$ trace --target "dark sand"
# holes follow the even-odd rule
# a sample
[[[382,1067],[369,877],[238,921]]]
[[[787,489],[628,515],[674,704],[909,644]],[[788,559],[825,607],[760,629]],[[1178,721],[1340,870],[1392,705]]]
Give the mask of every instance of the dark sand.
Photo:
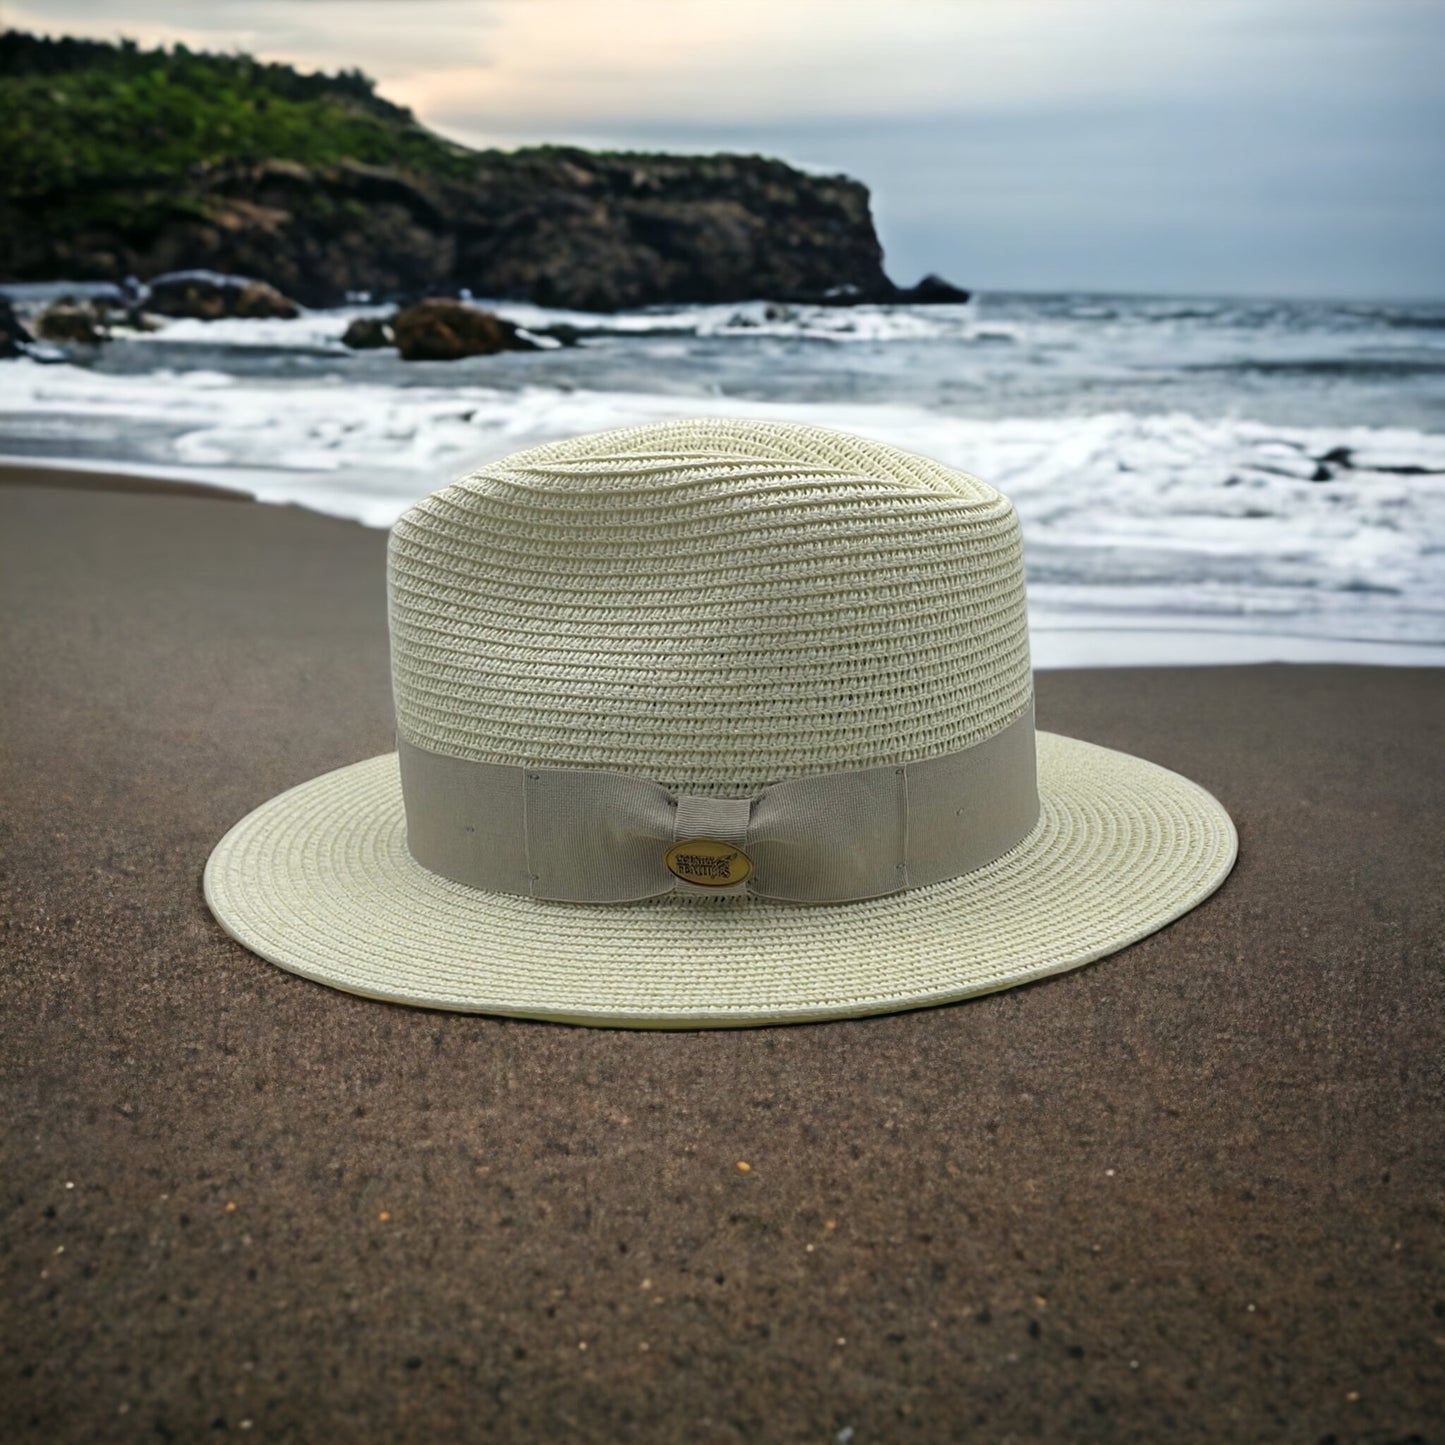
[[[91,491],[97,490],[206,497],[222,500],[253,501],[253,495],[240,489],[227,489],[195,481],[159,479],[143,475],[94,469],[9,462],[0,462],[0,486],[37,486],[73,488]]]
[[[1241,833],[1240,863],[1220,893],[1159,935],[1081,971],[956,1006],[847,1022],[697,1034],[608,1031],[415,1010],[336,993],[258,960],[225,936],[203,907],[199,873],[228,825],[280,789],[391,746],[381,533],[289,509],[163,496],[9,487],[0,491],[0,705],[4,715],[3,1226],[0,1251],[0,1440],[9,1441],[784,1441],[1193,1441],[1390,1442],[1445,1439],[1445,1022],[1442,1016],[1444,674],[1424,671],[1288,666],[1040,674],[1039,725],[1142,754],[1200,780],[1230,808]]]

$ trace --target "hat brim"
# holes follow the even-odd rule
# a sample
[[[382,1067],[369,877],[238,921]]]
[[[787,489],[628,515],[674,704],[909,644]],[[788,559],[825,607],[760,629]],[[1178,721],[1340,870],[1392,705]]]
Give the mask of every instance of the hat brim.
[[[1234,863],[1238,838],[1227,812],[1211,794],[1177,773],[1133,756],[1061,735],[1037,733],[1040,821],[1026,840],[991,864],[953,880],[870,900],[821,905],[671,895],[625,904],[577,904],[482,892],[427,872],[408,854],[396,754],[387,754],[324,774],[271,799],[235,825],[215,848],[204,871],[205,900],[227,933],[265,960],[308,979],[358,995],[419,1006],[613,1027],[692,1029],[790,1023],[887,1013],[957,1001],[1069,970],[1109,955],[1175,920],[1220,887]]]

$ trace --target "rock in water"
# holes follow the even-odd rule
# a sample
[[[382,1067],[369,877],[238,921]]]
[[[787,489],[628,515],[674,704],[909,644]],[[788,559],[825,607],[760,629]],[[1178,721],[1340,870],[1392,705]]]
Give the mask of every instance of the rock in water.
[[[970,292],[956,286],[934,273],[930,273],[922,278],[914,287],[901,289],[898,300],[914,304],[959,304],[969,302]]]
[[[352,349],[376,349],[395,345],[395,336],[391,325],[382,318],[355,318],[348,326],[341,339],[344,345]]]
[[[145,310],[159,315],[210,320],[234,317],[292,319],[300,313],[293,301],[268,283],[244,276],[228,275],[202,270],[166,273],[151,280]]]
[[[26,347],[34,339],[17,315],[8,299],[0,295],[0,358],[13,358],[26,354]]]
[[[238,317],[293,319],[299,314],[299,306],[269,283],[257,281],[250,281],[242,287],[235,301],[234,315]]]
[[[46,308],[34,320],[35,334],[39,339],[55,343],[97,345],[107,338],[102,325],[102,318],[96,308],[88,304],[62,300]]]
[[[401,357],[406,360],[453,360],[468,356],[492,354],[507,350],[536,350],[533,343],[520,336],[515,326],[480,308],[447,298],[429,298],[398,312],[391,323]]]

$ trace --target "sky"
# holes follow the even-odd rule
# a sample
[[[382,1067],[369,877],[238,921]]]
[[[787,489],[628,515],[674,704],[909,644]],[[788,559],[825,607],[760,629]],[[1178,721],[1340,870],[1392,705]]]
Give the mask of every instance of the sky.
[[[433,129],[470,145],[509,147],[546,141],[612,149],[761,152],[809,169],[847,173],[869,185],[888,274],[905,286],[927,271],[979,290],[1144,292],[1170,295],[1445,299],[1445,0],[204,0],[0,0],[0,23],[28,30],[235,51],[323,71],[359,67]]]

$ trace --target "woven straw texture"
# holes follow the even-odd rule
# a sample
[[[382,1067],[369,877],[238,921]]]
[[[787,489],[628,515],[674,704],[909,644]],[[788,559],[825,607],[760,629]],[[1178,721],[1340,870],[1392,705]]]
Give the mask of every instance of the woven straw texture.
[[[699,794],[742,795],[789,776],[867,767],[953,752],[993,734],[1026,709],[1031,689],[1020,531],[1012,504],[981,481],[877,443],[813,427],[719,419],[644,426],[586,436],[518,453],[433,494],[399,519],[390,545],[390,623],[398,729],[407,740],[439,753],[505,764],[597,768],[636,773]]]
[[[740,797],[786,777],[883,765],[955,751],[992,736],[1027,709],[1032,689],[1018,520],[1008,500],[975,478],[878,443],[806,426],[711,418],[622,429],[522,451],[438,491],[403,516],[392,533],[388,576],[397,730],[422,748],[481,761],[636,772],[686,792]],[[581,905],[482,892],[435,876],[410,858],[395,754],[338,769],[273,799],[235,825],[206,866],[206,899],[226,930],[259,955],[307,978],[364,995],[420,1005],[597,1024],[681,1029],[790,1022],[893,1011],[964,998],[1089,963],[1163,926],[1218,888],[1235,860],[1236,834],[1224,809],[1199,786],[1154,764],[1074,739],[1037,734],[1041,817],[1031,836],[1005,856],[962,878],[877,899],[824,906],[678,893],[629,904]]]

